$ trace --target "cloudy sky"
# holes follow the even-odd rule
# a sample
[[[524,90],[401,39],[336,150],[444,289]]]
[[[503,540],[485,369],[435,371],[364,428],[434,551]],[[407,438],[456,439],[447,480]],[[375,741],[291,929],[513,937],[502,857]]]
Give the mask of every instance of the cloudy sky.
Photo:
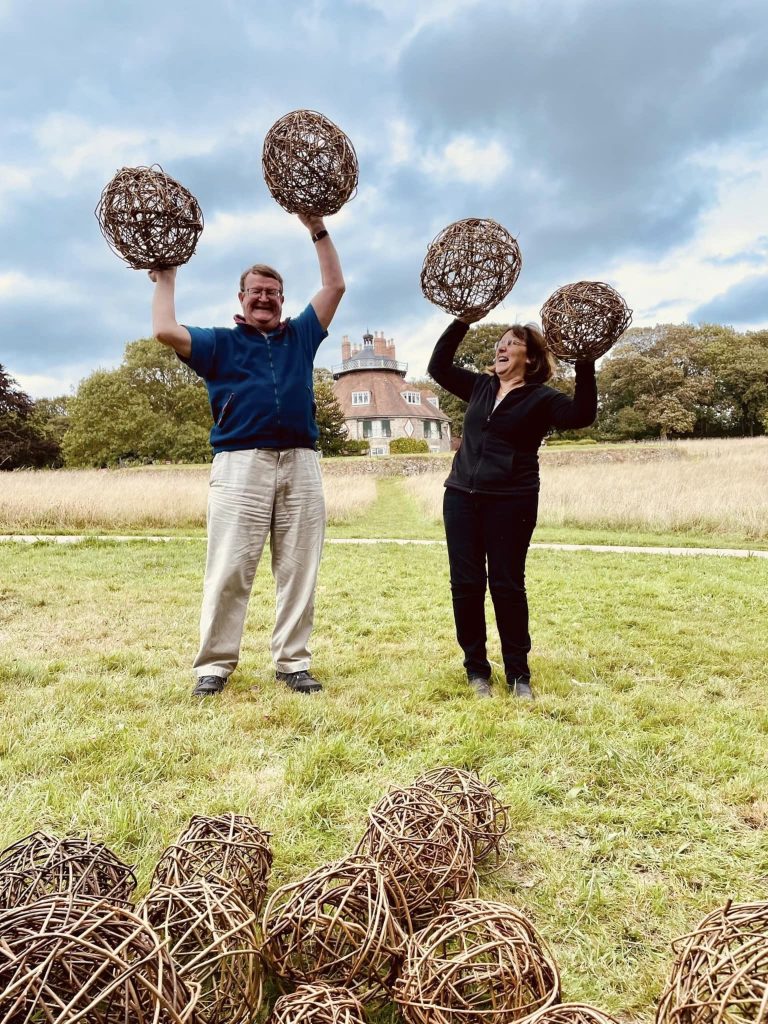
[[[131,271],[107,248],[93,213],[102,189],[119,167],[158,163],[198,196],[206,227],[192,261],[178,273],[177,308],[180,321],[200,325],[231,323],[240,270],[255,260],[274,264],[286,277],[286,313],[298,313],[319,284],[314,252],[305,230],[270,198],[260,171],[262,141],[273,121],[292,109],[319,109],[343,128],[357,149],[361,169],[359,195],[328,222],[343,261],[349,288],[317,361],[327,366],[340,360],[340,338],[382,329],[415,375],[423,374],[433,341],[450,319],[420,293],[419,272],[429,241],[449,222],[472,215],[497,219],[519,239],[524,266],[517,286],[490,320],[532,319],[553,289],[572,280],[602,279],[618,288],[635,311],[634,323],[718,321],[743,329],[768,327],[768,5],[764,0],[311,0],[263,4],[233,0],[0,0],[0,362],[33,397],[67,393],[96,368],[118,365],[126,342],[150,334],[151,286],[144,272]]]

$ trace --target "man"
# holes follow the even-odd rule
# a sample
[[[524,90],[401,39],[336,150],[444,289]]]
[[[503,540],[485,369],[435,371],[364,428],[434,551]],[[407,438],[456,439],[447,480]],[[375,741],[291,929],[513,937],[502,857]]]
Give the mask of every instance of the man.
[[[175,269],[149,272],[155,286],[152,308],[154,335],[172,348],[206,383],[214,421],[210,436],[214,453],[208,503],[208,545],[200,629],[200,647],[193,666],[198,677],[193,693],[202,697],[220,693],[238,661],[247,607],[255,572],[268,535],[270,539],[272,570],[276,585],[276,618],[271,645],[277,679],[299,693],[314,693],[323,687],[309,672],[311,656],[307,646],[313,622],[315,586],[324,536],[325,510],[320,469],[315,448],[318,435],[312,387],[313,360],[345,290],[339,258],[321,217],[298,215],[312,237],[320,266],[321,288],[299,316],[282,321],[283,281],[275,269],[258,263],[242,273],[238,297],[242,308],[234,328],[189,328],[176,322],[175,310]]]

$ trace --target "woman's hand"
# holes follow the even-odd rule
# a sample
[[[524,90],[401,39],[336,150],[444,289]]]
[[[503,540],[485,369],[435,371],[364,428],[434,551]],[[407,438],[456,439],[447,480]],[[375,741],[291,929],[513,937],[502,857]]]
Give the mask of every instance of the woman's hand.
[[[477,322],[485,317],[487,310],[475,307],[467,310],[456,317],[456,319],[469,325]]]

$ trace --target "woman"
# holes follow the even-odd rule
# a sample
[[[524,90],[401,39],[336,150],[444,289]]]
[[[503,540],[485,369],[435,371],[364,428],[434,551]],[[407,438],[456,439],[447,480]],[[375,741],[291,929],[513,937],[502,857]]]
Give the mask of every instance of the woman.
[[[595,420],[598,405],[593,361],[576,362],[576,385],[573,399],[545,385],[553,373],[553,361],[541,331],[534,325],[513,325],[496,343],[493,373],[476,373],[454,364],[454,356],[471,323],[481,317],[469,315],[452,323],[438,340],[429,364],[429,373],[438,384],[468,403],[463,424],[462,441],[445,484],[444,519],[450,567],[450,579],[457,638],[462,649],[469,684],[479,697],[490,697],[491,667],[486,654],[485,590],[488,583],[493,603],[508,687],[517,697],[533,699],[527,656],[530,648],[524,562],[537,518],[539,476],[537,451],[548,430],[586,427]]]

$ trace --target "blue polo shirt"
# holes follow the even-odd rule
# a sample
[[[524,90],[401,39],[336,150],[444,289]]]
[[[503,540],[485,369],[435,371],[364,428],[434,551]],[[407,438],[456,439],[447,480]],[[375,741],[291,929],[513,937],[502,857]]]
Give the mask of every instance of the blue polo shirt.
[[[299,316],[285,321],[267,335],[239,321],[234,328],[208,328],[188,327],[192,341],[191,356],[181,359],[205,381],[214,422],[209,438],[214,452],[259,448],[281,449],[292,448],[315,448],[318,436],[313,389],[313,364],[317,349],[327,335],[310,303]]]

